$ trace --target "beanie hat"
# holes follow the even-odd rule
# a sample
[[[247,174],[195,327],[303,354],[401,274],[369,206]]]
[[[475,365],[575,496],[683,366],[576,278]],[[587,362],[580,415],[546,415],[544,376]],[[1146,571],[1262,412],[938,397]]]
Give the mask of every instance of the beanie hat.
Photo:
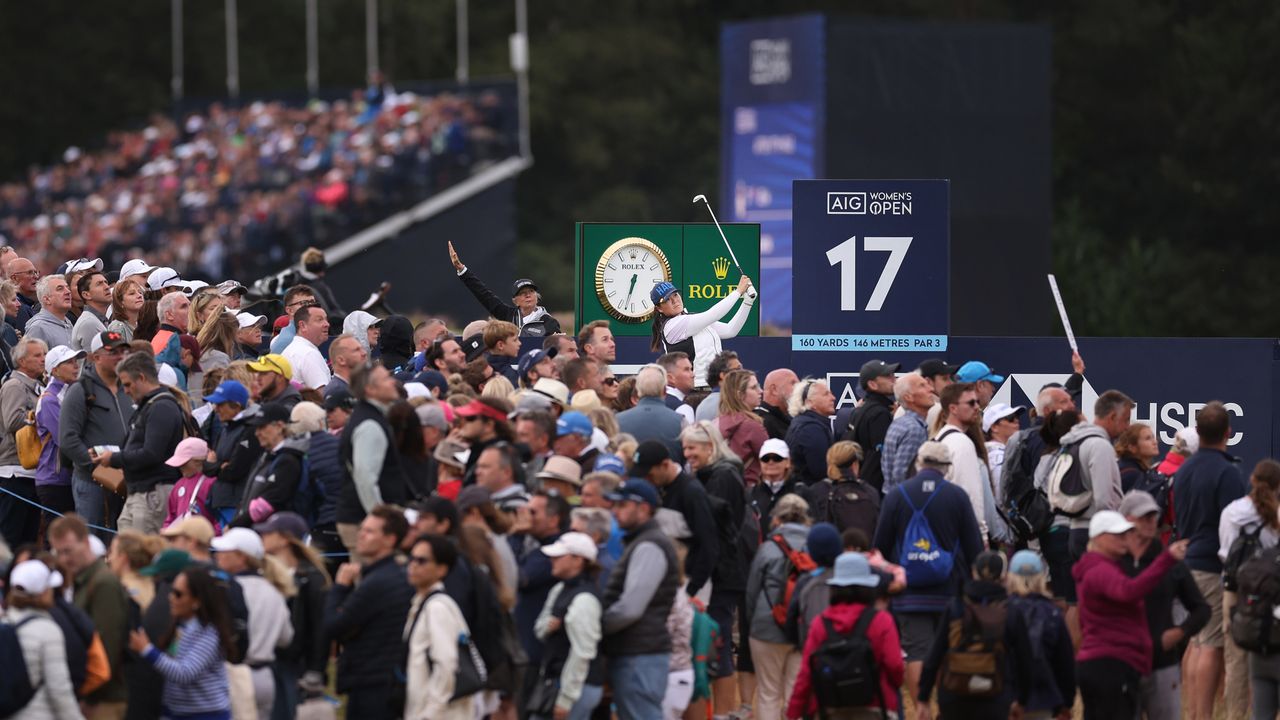
[[[843,547],[840,534],[836,527],[830,523],[822,522],[812,526],[807,537],[806,546],[810,556],[819,567],[832,567],[836,559],[843,551]]]

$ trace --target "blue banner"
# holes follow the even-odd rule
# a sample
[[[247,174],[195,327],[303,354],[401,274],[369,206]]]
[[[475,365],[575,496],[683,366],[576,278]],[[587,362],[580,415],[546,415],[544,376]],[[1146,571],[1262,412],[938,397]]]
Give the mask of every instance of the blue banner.
[[[1195,412],[1211,399],[1223,402],[1233,417],[1228,452],[1243,458],[1242,472],[1248,473],[1257,461],[1280,453],[1280,432],[1273,409],[1280,403],[1280,362],[1275,339],[1187,339],[1079,338],[1080,351],[1087,364],[1081,410],[1090,418],[1097,395],[1109,389],[1121,390],[1136,401],[1131,420],[1153,426],[1163,454],[1172,445],[1174,432],[1194,422]],[[924,358],[939,357],[955,363],[980,359],[1005,378],[993,400],[1030,406],[1045,383],[1064,381],[1071,374],[1070,351],[1064,338],[951,337],[946,352],[934,354],[898,351],[792,352],[791,338],[745,338],[726,340],[725,348],[738,352],[744,365],[763,376],[774,368],[791,368],[800,376],[826,378],[842,407],[855,403],[854,389],[861,364],[872,358],[901,363],[903,371],[914,369]],[[618,372],[654,360],[645,338],[618,338]]]
[[[945,348],[949,325],[949,183],[944,180],[798,180],[794,182],[793,297],[793,334],[811,336],[846,336],[876,343],[847,345],[847,349],[881,349],[936,353]],[[829,348],[816,344],[792,345],[797,351],[820,351]]]
[[[824,19],[817,15],[724,25],[721,41],[722,79],[721,103],[722,141],[721,205],[731,221],[761,223],[761,321],[779,328],[790,328],[792,316],[792,180],[820,176],[823,141],[824,53]]]

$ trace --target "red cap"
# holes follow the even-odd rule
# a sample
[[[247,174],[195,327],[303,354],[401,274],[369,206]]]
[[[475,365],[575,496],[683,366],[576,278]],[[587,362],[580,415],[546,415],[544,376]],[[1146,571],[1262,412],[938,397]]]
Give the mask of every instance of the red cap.
[[[503,421],[507,420],[507,415],[500,410],[478,400],[473,400],[467,404],[455,409],[455,413],[459,416],[464,417],[480,416],[487,417],[496,421]]]

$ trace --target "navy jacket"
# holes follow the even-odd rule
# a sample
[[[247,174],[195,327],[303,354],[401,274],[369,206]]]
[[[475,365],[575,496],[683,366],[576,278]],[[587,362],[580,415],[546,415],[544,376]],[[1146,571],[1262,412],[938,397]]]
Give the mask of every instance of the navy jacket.
[[[829,419],[812,410],[806,410],[792,420],[786,435],[786,442],[790,450],[793,473],[799,482],[808,485],[824,480],[827,475],[826,454],[833,442],[833,435]]]
[[[166,464],[184,434],[183,412],[174,396],[162,387],[143,397],[131,418],[125,442],[120,451],[110,457],[110,466],[124,470],[125,483],[130,493],[146,493],[160,484],[174,484],[181,475],[180,471]]]
[[[522,646],[529,657],[531,667],[537,666],[542,660],[543,644],[534,633],[534,624],[545,603],[550,590],[560,581],[553,576],[550,558],[541,551],[541,546],[555,542],[561,535],[557,534],[536,541],[522,543],[523,555],[519,557],[519,574],[517,600],[514,612],[515,621]],[[512,539],[523,541],[527,536],[513,534]]]
[[[887,494],[884,498],[873,544],[890,563],[900,564],[901,541],[913,514],[912,507],[921,508],[935,492],[938,496],[923,512],[938,543],[954,554],[954,567],[950,580],[927,587],[909,587],[893,601],[894,610],[910,612],[940,612],[959,591],[962,583],[969,575],[969,564],[983,549],[983,541],[967,493],[947,480],[936,470],[925,468]],[[931,484],[932,490],[926,492],[925,483]],[[910,505],[903,497],[904,490],[910,500]]]
[[[325,606],[325,634],[331,640],[342,644],[337,666],[336,690],[345,693],[357,688],[390,687],[393,669],[399,659],[399,652],[407,614],[414,592],[407,579],[405,570],[399,566],[393,555],[365,566],[359,583],[354,587],[336,584],[329,590]]]
[[[1248,493],[1248,486],[1237,465],[1240,460],[1220,450],[1204,448],[1187,459],[1175,474],[1173,480],[1175,523],[1178,539],[1190,539],[1185,561],[1192,570],[1219,573],[1224,569],[1218,557],[1219,543],[1219,521],[1225,506]]]

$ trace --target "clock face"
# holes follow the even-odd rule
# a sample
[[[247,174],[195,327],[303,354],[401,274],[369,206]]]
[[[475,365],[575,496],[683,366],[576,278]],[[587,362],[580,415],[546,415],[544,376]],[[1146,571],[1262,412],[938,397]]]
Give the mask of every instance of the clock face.
[[[598,262],[596,272],[596,291],[603,307],[612,316],[627,323],[641,323],[653,316],[654,308],[649,296],[650,291],[656,283],[671,280],[670,266],[665,254],[653,243],[642,238],[632,237],[617,241],[606,249]]]

